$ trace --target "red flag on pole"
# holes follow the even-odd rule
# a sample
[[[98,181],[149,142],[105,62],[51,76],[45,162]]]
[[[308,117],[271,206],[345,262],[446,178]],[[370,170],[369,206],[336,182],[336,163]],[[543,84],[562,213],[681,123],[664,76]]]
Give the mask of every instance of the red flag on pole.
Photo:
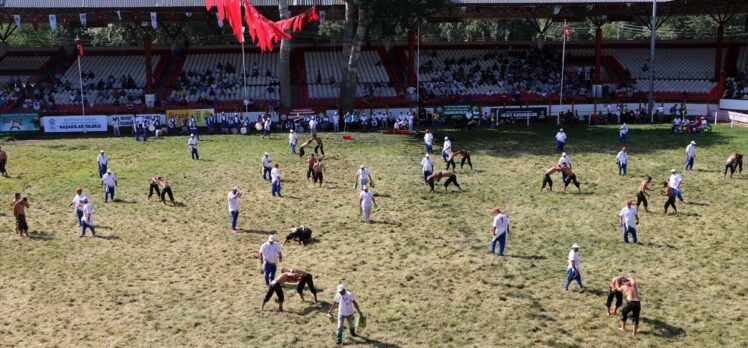
[[[79,37],[77,35],[75,41],[75,42],[77,54],[78,54],[78,57],[80,57],[84,56],[84,53],[83,46]]]
[[[566,24],[564,24],[563,27],[563,29],[566,40],[570,40],[571,33],[570,31],[570,27]]]

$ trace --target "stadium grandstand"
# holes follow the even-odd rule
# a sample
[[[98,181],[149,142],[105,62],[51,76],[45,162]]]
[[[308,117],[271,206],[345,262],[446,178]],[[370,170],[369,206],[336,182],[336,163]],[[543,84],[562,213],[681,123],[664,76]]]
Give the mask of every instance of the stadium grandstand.
[[[538,39],[519,41],[445,42],[428,40],[412,31],[404,42],[366,42],[363,46],[357,74],[356,107],[427,107],[449,103],[478,103],[482,105],[553,105],[559,102],[563,77],[563,101],[574,104],[647,103],[651,71],[654,102],[660,105],[675,103],[717,104],[720,99],[748,99],[748,87],[745,70],[748,65],[748,43],[734,39],[724,42],[724,25],[730,16],[744,10],[741,1],[664,1],[657,3],[663,18],[714,12],[720,28],[711,40],[674,40],[657,42],[653,67],[649,64],[650,44],[645,40],[603,40],[601,26],[615,21],[651,20],[651,3],[647,1],[505,1],[455,0],[452,6],[428,19],[434,23],[449,23],[482,18],[524,20],[537,24],[537,37],[546,37],[552,24],[566,20],[579,30],[595,31],[593,40],[582,41],[571,38],[564,49],[558,40]],[[39,13],[54,14],[58,26],[76,30],[101,27],[126,22],[141,28],[142,47],[113,47],[83,39],[86,53],[80,60],[80,70],[71,43],[59,47],[17,48],[6,45],[0,53],[0,112],[36,112],[42,115],[69,115],[81,113],[81,102],[90,113],[107,114],[158,112],[177,107],[190,108],[208,107],[228,111],[273,110],[277,107],[336,107],[347,57],[341,54],[341,46],[333,42],[295,43],[291,55],[291,80],[283,82],[277,49],[266,54],[249,45],[244,50],[234,41],[222,46],[201,46],[161,40],[152,47],[157,32],[163,30],[169,33],[185,23],[200,23],[221,30],[212,12],[206,15],[203,0],[180,0],[153,2],[130,0],[117,2],[116,6],[106,1],[73,1],[6,0],[3,7],[6,40],[20,24],[39,26]],[[342,21],[346,14],[343,0],[300,0],[291,2],[290,11],[295,14],[312,5],[320,6],[326,21]],[[268,18],[278,18],[278,1],[258,0],[251,3]],[[291,95],[281,98],[282,90]]]

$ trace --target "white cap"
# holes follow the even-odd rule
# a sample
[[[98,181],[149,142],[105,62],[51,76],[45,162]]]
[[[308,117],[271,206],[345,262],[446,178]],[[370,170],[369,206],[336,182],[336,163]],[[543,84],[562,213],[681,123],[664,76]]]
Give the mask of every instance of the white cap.
[[[88,201],[88,200],[87,196],[83,195],[80,197],[80,201]]]
[[[268,152],[264,152],[265,157],[266,156],[269,156],[269,153]]]
[[[104,150],[100,150],[100,153],[103,154],[104,152]]]
[[[364,190],[368,189],[368,185],[362,185],[362,189]]]
[[[672,173],[676,173],[676,169],[671,169],[670,173],[671,172]]]
[[[558,131],[563,132],[563,128],[562,128]]]
[[[271,235],[268,237],[268,241],[273,242],[275,242],[276,238],[276,236],[275,235]]]
[[[562,152],[562,157],[568,156],[567,155],[567,153],[566,152]]]
[[[292,129],[290,129],[290,133],[294,133],[294,130]]]
[[[112,170],[111,169],[107,169],[107,173],[112,173]]]
[[[573,249],[577,249],[581,247],[578,245],[578,244],[574,243],[571,248]]]
[[[365,167],[364,163],[363,165],[362,163],[360,166],[360,169],[364,169]]]
[[[446,135],[444,139],[444,140],[448,140],[449,139]]]
[[[193,134],[190,135],[191,137],[195,137],[195,135]]]
[[[425,155],[427,158],[431,156],[428,154]]]
[[[238,186],[235,186],[231,189],[237,191],[239,190]]]
[[[691,143],[693,145],[697,144],[696,143],[696,142],[692,140]]]
[[[337,291],[340,292],[344,290],[345,290],[345,285],[341,283],[341,285],[340,283],[337,287]]]

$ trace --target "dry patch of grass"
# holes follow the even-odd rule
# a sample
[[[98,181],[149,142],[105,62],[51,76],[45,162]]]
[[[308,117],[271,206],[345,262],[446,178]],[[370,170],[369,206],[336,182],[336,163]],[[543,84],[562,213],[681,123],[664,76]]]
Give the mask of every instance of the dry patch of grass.
[[[332,346],[334,326],[323,317],[338,282],[345,282],[357,295],[369,322],[360,339],[346,335],[344,342],[376,346],[616,346],[624,344],[647,346],[743,346],[748,344],[746,268],[746,176],[724,181],[720,171],[729,152],[748,152],[748,132],[719,126],[713,134],[697,135],[696,171],[684,173],[684,196],[693,205],[679,206],[679,216],[662,216],[663,199],[653,194],[651,207],[656,213],[641,215],[640,245],[623,245],[616,215],[625,198],[633,198],[640,177],[651,174],[656,182],[666,180],[670,167],[681,168],[687,136],[670,134],[666,127],[634,126],[630,134],[630,177],[618,178],[615,163],[617,132],[614,127],[568,127],[570,155],[582,185],[583,193],[538,193],[542,172],[556,162],[552,127],[520,127],[471,133],[437,132],[472,151],[475,171],[456,171],[464,192],[428,192],[420,177],[421,138],[355,133],[353,142],[343,142],[338,135],[325,134],[328,172],[323,188],[312,187],[305,179],[306,164],[289,154],[284,135],[267,142],[257,137],[223,136],[203,137],[200,161],[191,161],[184,137],[135,144],[131,139],[90,139],[3,143],[10,155],[10,179],[0,179],[0,191],[9,203],[12,192],[22,191],[32,202],[28,217],[34,239],[26,240],[13,235],[12,214],[5,208],[1,214],[0,259],[0,345],[13,346]],[[301,267],[314,274],[322,304],[302,303],[292,288],[286,288],[286,313],[275,313],[275,303],[268,303],[269,313],[258,313],[264,290],[256,251],[271,230],[284,236],[291,223],[311,226],[318,241],[306,247],[287,245],[283,265]],[[604,316],[606,282],[619,271],[639,279],[643,303],[641,335],[633,340],[615,331],[618,320]],[[83,186],[93,200],[99,234],[107,238],[79,240],[72,211],[65,209],[75,186]],[[366,163],[374,176],[380,209],[374,212],[372,225],[360,224],[353,178],[360,163]],[[492,206],[502,207],[513,223],[505,258],[487,256]],[[104,205],[94,162],[99,149],[107,151],[120,182],[118,202]],[[562,292],[568,246],[575,242],[581,244],[582,273],[587,290]],[[271,198],[269,184],[261,179],[261,155],[266,150],[281,164],[284,198]],[[178,204],[174,209],[146,199],[149,177],[160,174],[171,182]],[[226,192],[236,183],[245,191],[237,236],[227,232]]]

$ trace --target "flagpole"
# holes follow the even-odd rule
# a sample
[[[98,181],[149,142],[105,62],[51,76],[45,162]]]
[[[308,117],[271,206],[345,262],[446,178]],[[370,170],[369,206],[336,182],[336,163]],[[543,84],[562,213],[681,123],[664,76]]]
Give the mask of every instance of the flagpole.
[[[563,33],[562,56],[562,63],[560,80],[561,80],[559,104],[559,110],[557,114],[557,125],[561,124],[560,123],[560,114],[562,109],[563,97],[564,81],[565,59],[566,34],[567,28],[567,22],[565,19],[563,27]]]
[[[416,114],[419,115],[420,92],[420,45],[421,41],[420,26],[419,22],[417,33],[418,31],[417,44],[417,54],[416,59],[417,57],[416,74]]]
[[[246,73],[245,50],[244,28],[242,28],[242,40],[241,44],[242,58],[242,62],[243,84],[243,103],[245,106],[245,112],[248,112],[248,104],[244,102],[248,100],[247,92]]]
[[[78,56],[77,63],[78,61],[79,75],[79,79],[81,95],[81,101],[82,115],[84,116],[86,115],[85,110],[85,100],[84,89],[82,79],[81,63],[80,48],[78,48],[76,53]],[[80,42],[79,45],[81,45]]]

